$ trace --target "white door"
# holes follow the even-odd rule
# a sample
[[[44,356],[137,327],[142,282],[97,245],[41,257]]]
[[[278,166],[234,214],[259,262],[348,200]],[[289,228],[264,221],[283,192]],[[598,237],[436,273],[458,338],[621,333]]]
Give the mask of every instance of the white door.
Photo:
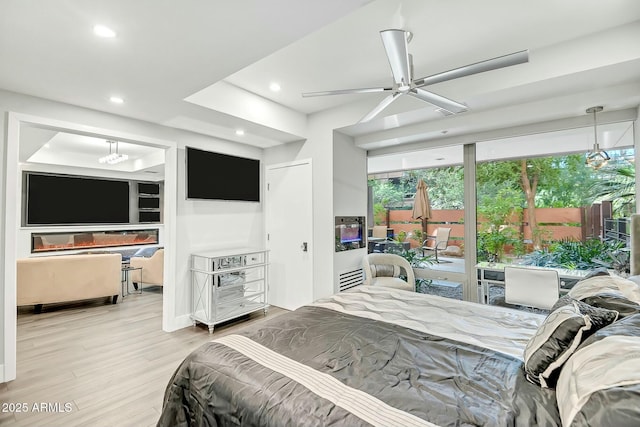
[[[269,282],[268,303],[291,311],[313,300],[312,241],[312,178],[310,161],[304,161],[295,164],[279,165],[268,167],[266,171],[267,184],[266,201],[266,215],[267,249],[269,249]]]

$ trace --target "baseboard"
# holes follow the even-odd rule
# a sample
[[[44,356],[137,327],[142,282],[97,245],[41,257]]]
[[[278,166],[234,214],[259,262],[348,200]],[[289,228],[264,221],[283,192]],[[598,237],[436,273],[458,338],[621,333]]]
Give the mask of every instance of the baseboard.
[[[183,328],[192,326],[193,322],[191,318],[190,314],[187,314],[175,317],[169,326],[169,328],[164,330],[167,332],[172,332]]]

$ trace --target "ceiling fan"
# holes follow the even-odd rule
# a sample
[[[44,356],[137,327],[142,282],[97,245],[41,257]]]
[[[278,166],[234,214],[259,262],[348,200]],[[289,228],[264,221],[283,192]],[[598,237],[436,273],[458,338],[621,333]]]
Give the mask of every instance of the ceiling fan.
[[[308,97],[357,93],[384,92],[391,92],[389,96],[383,99],[377,106],[361,119],[360,123],[370,121],[402,95],[409,95],[436,106],[446,114],[457,114],[467,110],[467,106],[463,104],[426,90],[422,87],[429,85],[492,70],[528,62],[528,50],[521,51],[486,60],[422,78],[414,79],[412,57],[408,52],[408,44],[412,37],[412,33],[399,29],[387,29],[380,32],[383,44],[390,64],[393,77],[393,86],[385,87],[350,89],[303,93],[302,97]]]

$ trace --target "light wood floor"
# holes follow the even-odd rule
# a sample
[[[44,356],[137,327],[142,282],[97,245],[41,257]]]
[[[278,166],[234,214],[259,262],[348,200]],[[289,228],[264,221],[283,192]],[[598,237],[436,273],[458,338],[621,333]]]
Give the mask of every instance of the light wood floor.
[[[265,317],[261,312],[252,314],[250,319],[223,326],[217,326],[213,335],[209,335],[207,328],[201,325],[169,333],[161,331],[162,301],[162,288],[150,288],[141,295],[130,295],[116,305],[109,304],[106,299],[70,306],[45,306],[42,314],[37,315],[20,307],[17,322],[17,380],[0,385],[0,426],[89,426],[93,427],[152,426],[156,424],[161,410],[164,390],[171,376],[183,358],[201,344],[217,337],[236,332],[247,325],[280,315],[286,311],[273,306]],[[25,413],[2,412],[15,409],[9,404],[25,404],[29,410]],[[50,412],[34,412],[34,404],[49,403]],[[69,404],[70,411],[65,413],[65,404]]]

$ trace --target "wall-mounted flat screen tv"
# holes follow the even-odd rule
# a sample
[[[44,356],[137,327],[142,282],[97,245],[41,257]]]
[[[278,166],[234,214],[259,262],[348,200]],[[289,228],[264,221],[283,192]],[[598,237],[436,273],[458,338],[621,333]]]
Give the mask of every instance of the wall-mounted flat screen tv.
[[[258,160],[201,150],[186,146],[186,187],[187,199],[204,199],[260,202],[260,161]]]
[[[26,225],[88,224],[129,223],[129,181],[103,179],[90,177],[65,175],[57,175],[37,173],[26,173]]]

